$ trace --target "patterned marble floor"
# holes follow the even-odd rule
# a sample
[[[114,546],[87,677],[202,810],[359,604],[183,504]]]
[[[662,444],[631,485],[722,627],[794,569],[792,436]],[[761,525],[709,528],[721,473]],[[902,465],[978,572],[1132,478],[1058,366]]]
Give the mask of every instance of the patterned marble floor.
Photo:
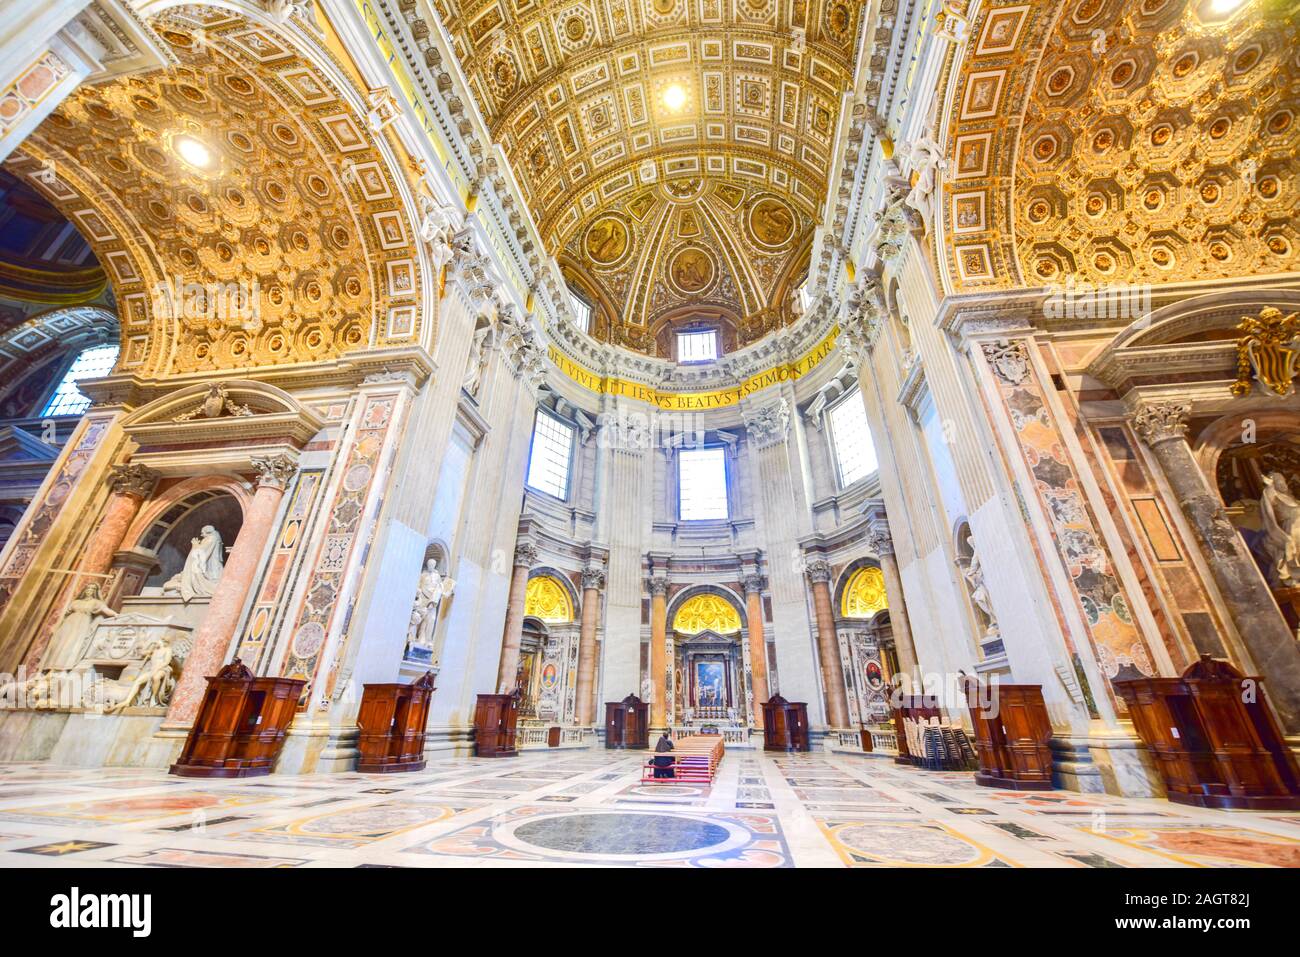
[[[350,773],[210,782],[133,769],[81,769],[32,764],[0,764],[0,866],[385,867],[639,866],[644,867],[1197,867],[1300,866],[1300,814],[1208,811],[1157,801],[1063,792],[1014,793],[980,788],[970,774],[921,772],[877,758],[818,754],[783,756],[730,751],[713,786],[639,784],[642,755],[592,750],[529,753],[512,760],[457,759],[434,764],[422,773],[386,776]]]

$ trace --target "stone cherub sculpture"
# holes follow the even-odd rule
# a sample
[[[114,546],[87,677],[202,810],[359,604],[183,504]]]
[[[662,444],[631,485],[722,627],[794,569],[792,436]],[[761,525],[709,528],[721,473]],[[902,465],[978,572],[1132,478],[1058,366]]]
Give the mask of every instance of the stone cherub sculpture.
[[[45,655],[42,661],[42,668],[46,671],[69,671],[80,661],[86,646],[99,620],[116,616],[117,612],[103,601],[100,594],[100,586],[95,582],[84,586],[78,596],[69,603],[67,610],[51,638]]]
[[[224,570],[223,544],[220,533],[210,524],[202,528],[199,536],[191,539],[191,547],[182,570],[163,584],[163,594],[179,594],[184,602],[188,603],[196,597],[211,597]]]
[[[1280,472],[1272,471],[1263,478],[1264,486],[1260,501],[1260,513],[1265,537],[1264,545],[1272,564],[1272,571],[1279,584],[1286,586],[1300,584],[1300,503],[1291,491],[1286,479]]]

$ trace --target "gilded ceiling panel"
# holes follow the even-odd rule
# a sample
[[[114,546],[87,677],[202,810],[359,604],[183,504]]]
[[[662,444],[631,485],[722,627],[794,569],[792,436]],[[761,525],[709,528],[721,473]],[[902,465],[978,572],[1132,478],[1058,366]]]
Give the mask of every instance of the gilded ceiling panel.
[[[366,118],[335,83],[276,32],[213,7],[180,7],[150,22],[176,61],[173,67],[79,88],[42,125],[10,164],[76,222],[110,272],[122,315],[123,367],[149,374],[311,361],[334,357],[350,349],[412,340],[418,335],[419,274],[411,227],[390,167],[377,148]]]
[[[1057,9],[1026,5],[991,8],[977,20],[953,101],[946,215],[950,272],[957,287],[1039,285],[1066,282],[1147,283],[1285,272],[1300,265],[1298,160],[1300,153],[1300,31],[1296,3],[1168,0],[1071,0]]]
[[[826,190],[842,93],[851,86],[861,4],[844,0],[609,0],[546,3],[541,0],[434,0],[488,124],[507,154],[545,242],[590,288],[600,314],[595,327],[603,338],[653,353],[663,324],[689,321],[692,304],[724,315],[738,342],[747,342],[794,317],[786,295],[801,268]]]

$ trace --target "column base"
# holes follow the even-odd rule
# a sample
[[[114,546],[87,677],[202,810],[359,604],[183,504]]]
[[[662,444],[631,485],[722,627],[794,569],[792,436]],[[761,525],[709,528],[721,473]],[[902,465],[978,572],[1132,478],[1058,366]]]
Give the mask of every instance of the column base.
[[[1053,758],[1053,783],[1060,788],[1087,793],[1104,793],[1128,797],[1164,798],[1166,794],[1158,769],[1139,739],[1120,728],[1091,734],[1054,736],[1050,742]]]

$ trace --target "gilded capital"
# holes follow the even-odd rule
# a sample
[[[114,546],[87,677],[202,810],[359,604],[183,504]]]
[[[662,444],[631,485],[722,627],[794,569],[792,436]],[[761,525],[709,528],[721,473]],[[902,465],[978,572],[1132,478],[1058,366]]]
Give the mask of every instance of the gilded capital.
[[[110,489],[116,494],[137,496],[143,499],[148,498],[154,489],[160,477],[160,472],[139,464],[128,463],[113,467],[107,480]]]
[[[269,487],[284,490],[297,472],[297,462],[283,453],[268,457],[253,458],[251,462],[258,475],[257,486],[262,487]]]
[[[1153,448],[1159,444],[1175,440],[1184,440],[1187,432],[1187,419],[1191,409],[1190,403],[1178,401],[1152,401],[1143,403],[1131,413],[1129,418],[1131,425],[1142,441]]]

